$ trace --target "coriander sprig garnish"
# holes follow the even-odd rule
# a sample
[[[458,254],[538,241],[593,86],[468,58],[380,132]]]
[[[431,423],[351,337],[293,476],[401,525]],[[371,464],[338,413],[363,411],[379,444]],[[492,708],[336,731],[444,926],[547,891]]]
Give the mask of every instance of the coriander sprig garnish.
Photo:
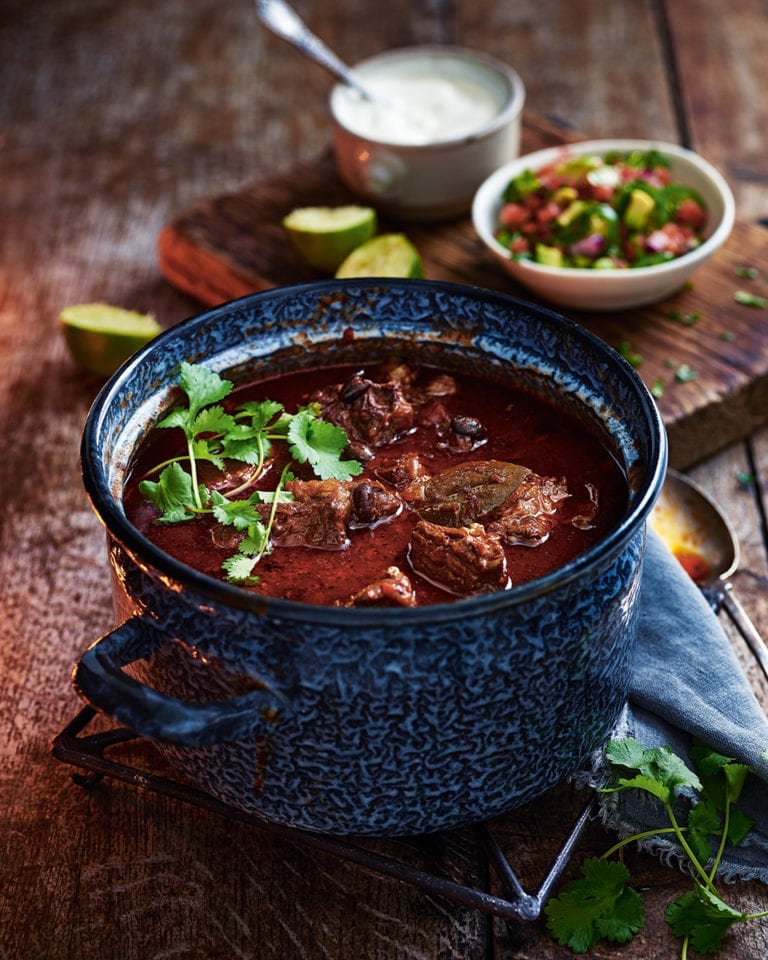
[[[568,946],[576,953],[588,952],[601,938],[624,944],[642,928],[645,920],[642,899],[629,884],[630,874],[624,864],[606,859],[630,843],[664,834],[674,835],[694,871],[694,889],[667,905],[664,917],[674,935],[682,938],[681,960],[687,959],[689,946],[699,953],[715,952],[732,926],[768,916],[768,910],[747,915],[732,908],[721,896],[714,882],[727,845],[737,845],[749,834],[754,822],[736,808],[749,768],[703,745],[696,745],[689,753],[699,773],[692,771],[669,747],[649,748],[630,738],[609,743],[604,754],[616,777],[616,786],[603,789],[604,794],[637,789],[658,799],[671,824],[624,838],[599,858],[588,858],[582,866],[582,876],[566,885],[545,907],[548,929],[562,945]],[[686,823],[680,823],[675,808],[681,792],[692,798]]]
[[[220,403],[233,391],[233,383],[203,366],[182,362],[179,383],[186,398],[186,405],[177,405],[157,424],[157,428],[182,430],[186,440],[186,453],[159,463],[146,476],[158,475],[158,480],[142,479],[138,490],[160,510],[159,523],[179,523],[201,514],[211,514],[220,525],[233,527],[243,533],[236,554],[224,561],[223,566],[229,580],[236,582],[255,582],[252,572],[259,560],[270,551],[270,536],[279,504],[293,499],[284,486],[295,477],[291,469],[296,464],[307,464],[317,478],[347,480],[360,474],[362,467],[358,461],[340,459],[348,441],[346,433],[338,427],[321,419],[316,405],[303,406],[294,414],[288,413],[280,402],[269,400],[244,402],[229,414]],[[199,465],[207,461],[223,474],[232,460],[252,467],[238,485],[225,494],[200,482]],[[291,458],[283,467],[273,490],[256,490],[247,497],[239,497],[262,477],[276,441],[286,444]],[[256,504],[271,504],[266,523]]]

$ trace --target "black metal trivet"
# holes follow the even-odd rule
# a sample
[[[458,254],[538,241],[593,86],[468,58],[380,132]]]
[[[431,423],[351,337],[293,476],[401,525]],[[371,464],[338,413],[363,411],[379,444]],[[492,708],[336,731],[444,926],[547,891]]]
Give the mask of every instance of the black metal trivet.
[[[166,776],[145,772],[133,766],[106,758],[105,751],[110,747],[142,738],[124,727],[88,734],[83,732],[96,715],[94,708],[85,707],[52,742],[52,753],[58,760],[90,771],[89,775],[74,774],[73,779],[82,786],[90,786],[104,777],[114,779],[192,804],[211,812],[247,823],[281,837],[359,865],[370,871],[411,885],[426,893],[440,896],[467,907],[517,923],[536,920],[567,863],[585,826],[594,811],[596,800],[593,794],[582,811],[549,868],[536,893],[526,892],[488,825],[484,823],[473,828],[499,880],[505,897],[499,897],[482,890],[450,880],[430,871],[413,867],[394,858],[362,848],[346,840],[279,824],[240,810],[194,787]]]

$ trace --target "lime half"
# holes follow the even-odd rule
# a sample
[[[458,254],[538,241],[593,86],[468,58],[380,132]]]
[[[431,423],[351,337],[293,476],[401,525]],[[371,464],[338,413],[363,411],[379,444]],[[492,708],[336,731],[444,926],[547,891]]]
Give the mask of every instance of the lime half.
[[[373,236],[377,225],[377,217],[374,208],[355,205],[333,207],[318,206],[297,208],[285,217],[282,223],[294,247],[305,262],[320,270],[332,273],[350,252]]]
[[[62,309],[59,316],[68,349],[76,364],[85,370],[107,376],[114,372],[120,365],[141,347],[162,331],[161,325],[151,316],[100,303],[90,303],[69,306]]]
[[[419,252],[409,239],[403,234],[390,233],[374,237],[353,250],[341,264],[336,273],[336,278],[375,277],[420,278],[424,276],[423,263]]]

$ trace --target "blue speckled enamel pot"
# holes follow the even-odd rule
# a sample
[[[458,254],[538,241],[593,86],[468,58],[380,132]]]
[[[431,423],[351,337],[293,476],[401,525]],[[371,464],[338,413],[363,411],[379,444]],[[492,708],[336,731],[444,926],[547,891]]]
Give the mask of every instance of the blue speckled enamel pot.
[[[87,651],[74,669],[75,688],[94,706],[155,741],[180,772],[222,800],[277,822],[340,835],[392,835],[434,831],[488,818],[530,800],[570,774],[609,735],[625,701],[634,648],[646,518],[659,491],[666,466],[666,435],[654,402],[633,369],[616,352],[576,324],[540,307],[492,292],[434,281],[327,281],[271,290],[212,309],[165,332],[126,364],[104,387],[87,420],[82,451],[84,482],[94,508],[106,526],[118,626]],[[120,503],[127,472],[138,443],[168,408],[180,361],[203,362],[241,384],[268,372],[383,358],[396,353],[448,367],[515,377],[603,428],[629,479],[630,503],[621,524],[601,543],[554,573],[503,592],[425,608],[359,609],[323,607],[265,598],[200,574],[159,551],[128,523]]]

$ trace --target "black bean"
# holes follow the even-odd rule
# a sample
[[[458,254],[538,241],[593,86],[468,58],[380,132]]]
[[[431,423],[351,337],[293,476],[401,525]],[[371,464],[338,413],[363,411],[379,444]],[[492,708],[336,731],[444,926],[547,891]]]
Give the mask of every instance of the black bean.
[[[484,429],[481,423],[477,419],[467,416],[457,416],[451,419],[451,430],[458,435],[468,437],[473,439],[481,437],[484,433]]]

